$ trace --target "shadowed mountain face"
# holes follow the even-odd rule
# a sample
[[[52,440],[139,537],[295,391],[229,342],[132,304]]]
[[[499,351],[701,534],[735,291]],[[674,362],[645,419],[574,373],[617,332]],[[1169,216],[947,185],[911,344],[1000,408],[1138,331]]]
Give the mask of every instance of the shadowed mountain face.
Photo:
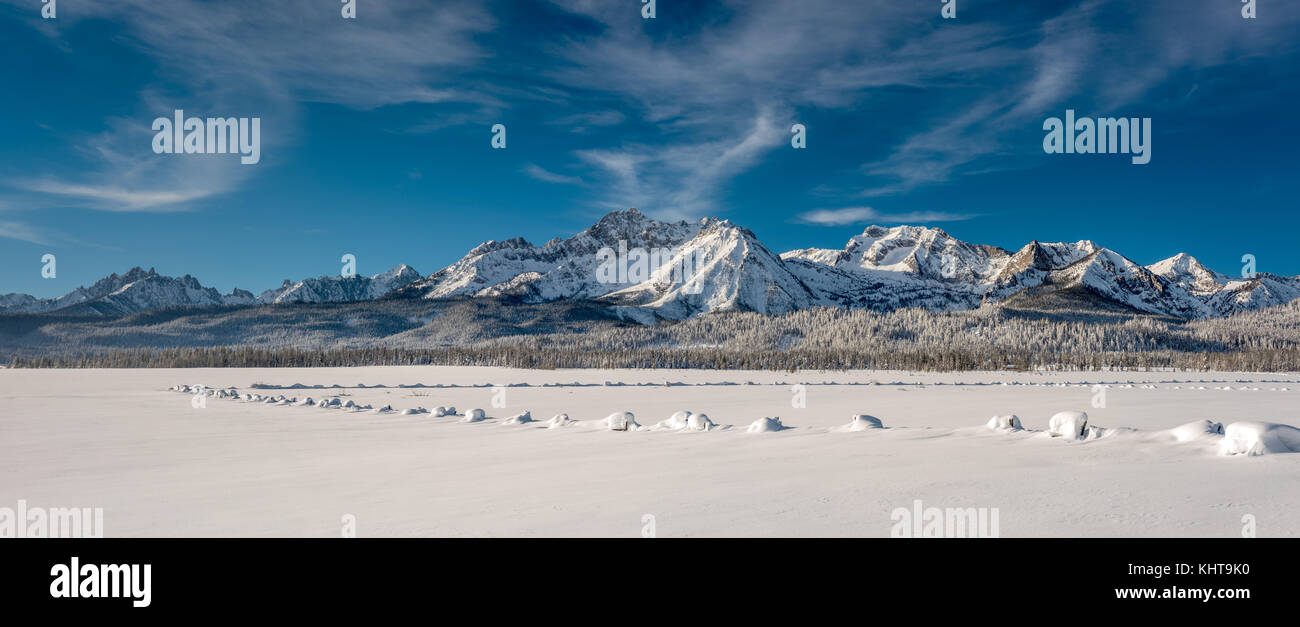
[[[583,232],[538,246],[519,238],[485,242],[448,267],[424,277],[406,264],[370,277],[323,277],[285,283],[256,297],[242,289],[223,295],[188,276],[175,278],[136,268],[55,299],[38,299],[22,294],[0,295],[0,311],[112,316],[166,308],[264,304],[361,302],[383,299],[503,298],[510,302],[536,304],[578,299],[608,307],[617,317],[643,322],[689,318],[702,313],[736,311],[777,314],[815,307],[835,307],[884,311],[914,307],[943,311],[973,309],[985,304],[1054,309],[1066,301],[1073,308],[1109,312],[1121,311],[1185,319],[1212,318],[1284,304],[1300,298],[1300,278],[1262,274],[1238,280],[1212,271],[1184,253],[1145,267],[1092,242],[1030,243],[1016,252],[960,241],[939,229],[911,226],[867,228],[840,249],[802,249],[778,255],[766,248],[751,231],[725,220],[707,218],[694,222],[661,222],[631,209],[611,213]]]

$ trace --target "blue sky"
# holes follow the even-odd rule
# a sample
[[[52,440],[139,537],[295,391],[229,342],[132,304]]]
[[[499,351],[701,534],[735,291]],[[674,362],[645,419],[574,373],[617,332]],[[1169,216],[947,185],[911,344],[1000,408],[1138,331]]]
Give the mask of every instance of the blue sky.
[[[1300,4],[1260,0],[1255,20],[1242,19],[1238,0],[1038,1],[958,0],[957,20],[940,18],[941,0],[658,0],[655,19],[643,20],[638,0],[357,1],[357,20],[344,20],[332,1],[59,0],[56,20],[42,20],[39,0],[0,0],[0,138],[0,291],[52,296],[139,264],[171,275],[192,274],[218,289],[267,289],[286,279],[339,273],[341,255],[354,254],[364,275],[406,262],[427,275],[482,241],[522,235],[535,243],[581,231],[609,210],[634,206],[658,218],[723,217],[750,228],[775,252],[811,246],[838,247],[870,223],[938,225],[960,239],[1015,249],[1030,241],[1093,240],[1145,264],[1185,251],[1223,273],[1239,273],[1242,254],[1255,254],[1259,271],[1300,275],[1297,155],[1300,54]],[[1069,108],[1084,116],[1151,117],[1154,132],[1151,164],[1135,165],[1122,155],[1049,155],[1042,152],[1043,122]],[[261,117],[261,163],[243,166],[235,155],[155,155],[151,123],[177,109],[203,117]],[[57,254],[58,278],[41,279],[41,255]],[[793,123],[807,126],[807,149],[789,146]],[[507,149],[492,150],[490,127],[507,126]]]

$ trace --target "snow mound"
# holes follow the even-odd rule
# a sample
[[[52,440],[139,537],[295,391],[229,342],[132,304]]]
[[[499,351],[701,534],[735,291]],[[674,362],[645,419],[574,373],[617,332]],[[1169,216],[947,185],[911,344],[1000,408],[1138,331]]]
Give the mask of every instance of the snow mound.
[[[1198,440],[1210,437],[1215,437],[1222,436],[1224,432],[1223,425],[1220,423],[1207,420],[1200,420],[1187,423],[1169,430],[1169,432],[1177,442],[1186,442]]]
[[[876,429],[883,429],[883,423],[876,417],[864,414],[859,414],[852,417],[851,421],[847,427],[847,431],[862,431]]]
[[[391,405],[386,405],[378,409],[374,410],[377,413],[392,413],[395,411]]]
[[[655,425],[655,429],[702,431],[707,431],[713,428],[716,428],[716,424],[712,422],[706,414],[682,410],[674,413],[667,419],[660,422]]]
[[[1086,412],[1072,411],[1062,411],[1052,416],[1049,422],[1049,433],[1053,436],[1066,436],[1074,438],[1084,437],[1087,426],[1088,418]]]
[[[295,402],[294,405],[299,406],[314,406],[315,404],[314,400],[310,397],[307,397],[302,400]]]
[[[1022,430],[1023,427],[1019,419],[1016,415],[1003,415],[999,416],[995,415],[986,423],[986,427],[993,430],[1010,431],[1015,431]]]
[[[765,417],[754,421],[747,429],[747,433],[775,432],[783,430],[786,428],[781,422],[779,417]]]
[[[687,429],[695,431],[706,431],[717,426],[712,422],[706,414],[692,412],[688,418],[687,423]]]
[[[478,422],[486,419],[486,415],[483,409],[475,408],[468,411],[464,417],[459,421],[462,422],[469,423]]]
[[[502,424],[521,424],[534,422],[529,411],[525,411],[523,412],[509,417],[504,420]]]
[[[400,412],[401,415],[416,415],[420,414],[429,413],[429,410],[422,407],[418,407],[412,408],[405,409]]]
[[[571,420],[568,415],[562,413],[554,416],[546,423],[546,427],[549,429],[559,428],[571,425],[576,421]]]
[[[1224,430],[1224,437],[1220,445],[1220,454],[1225,455],[1243,454],[1252,456],[1277,453],[1300,452],[1300,429],[1289,425],[1258,421],[1243,421],[1229,424]]]
[[[609,430],[618,431],[633,431],[638,430],[641,426],[635,421],[633,412],[622,411],[613,413],[606,417],[603,421]]]
[[[661,429],[679,430],[686,428],[688,424],[688,420],[693,412],[682,410],[674,413],[668,418],[656,424],[654,428]]]

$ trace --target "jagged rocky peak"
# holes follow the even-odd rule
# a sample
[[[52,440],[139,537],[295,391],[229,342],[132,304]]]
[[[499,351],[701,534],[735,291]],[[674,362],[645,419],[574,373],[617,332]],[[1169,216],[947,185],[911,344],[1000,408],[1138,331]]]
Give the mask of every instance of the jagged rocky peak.
[[[634,207],[620,211],[615,211],[605,215],[594,225],[573,238],[579,240],[586,237],[605,244],[611,244],[626,240],[629,246],[658,247],[670,247],[680,244],[683,239],[692,235],[690,226],[686,221],[664,222],[648,217]]]
[[[749,239],[757,241],[757,236],[747,228],[733,223],[729,220],[711,217],[700,219],[700,233],[722,232],[727,231],[734,231],[739,235]]]
[[[96,286],[115,285],[120,286],[129,283],[147,278],[155,277],[159,276],[153,267],[146,271],[141,266],[137,266],[120,275],[113,273],[106,277],[97,281],[91,287],[92,291]]]
[[[1093,242],[1086,240],[1070,243],[1043,243],[1037,240],[1033,240],[1011,256],[1002,271],[996,279],[1000,282],[1011,281],[1029,271],[1048,272],[1064,268],[1098,251],[1098,247]]]
[[[532,244],[522,237],[515,237],[504,240],[489,240],[477,246],[468,253],[470,255],[481,255],[500,250],[533,248]]]
[[[381,280],[395,280],[408,279],[413,280],[420,277],[420,273],[410,266],[406,264],[400,264],[388,270],[373,276],[372,279]]]

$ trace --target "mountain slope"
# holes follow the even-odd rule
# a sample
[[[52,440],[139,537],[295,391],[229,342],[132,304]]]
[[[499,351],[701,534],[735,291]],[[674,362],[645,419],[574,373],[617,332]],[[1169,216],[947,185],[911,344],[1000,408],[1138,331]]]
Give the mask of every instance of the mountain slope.
[[[603,301],[650,310],[664,318],[683,319],[703,312],[726,311],[750,311],[767,314],[775,314],[810,307],[817,299],[806,285],[790,271],[778,256],[759,243],[753,233],[724,220],[706,219],[694,238],[684,244],[645,281],[603,296]]]
[[[31,313],[58,312],[79,315],[118,315],[141,311],[174,307],[251,304],[254,300],[251,293],[236,289],[224,296],[215,289],[202,286],[197,279],[189,275],[177,278],[160,275],[152,268],[146,271],[138,266],[121,275],[115,273],[96,282],[89,287],[79,287],[65,295],[54,299],[9,299],[20,303],[15,307],[6,307],[4,311]]]
[[[543,246],[536,246],[520,238],[486,242],[473,249],[457,262],[402,289],[399,295],[408,297],[439,298],[458,296],[511,296],[533,303],[569,298],[597,298],[645,280],[650,272],[636,273],[640,265],[637,259],[628,259],[637,251],[654,252],[656,260],[674,254],[675,249],[695,236],[703,223],[661,222],[648,218],[635,209],[609,213],[590,228],[568,239],[555,239]],[[612,264],[625,268],[620,272],[601,272]]]
[[[1208,316],[1208,310],[1203,303],[1180,286],[1115,252],[1104,248],[1100,248],[1080,260],[1062,269],[1051,271],[1042,283],[1050,289],[1045,291],[1082,287],[1098,297],[1147,313],[1185,318],[1203,318]]]
[[[279,288],[264,291],[256,300],[260,303],[330,303],[373,300],[382,297],[419,279],[421,275],[408,265],[401,264],[385,272],[371,276],[333,277],[325,276],[293,282],[285,280]]]

